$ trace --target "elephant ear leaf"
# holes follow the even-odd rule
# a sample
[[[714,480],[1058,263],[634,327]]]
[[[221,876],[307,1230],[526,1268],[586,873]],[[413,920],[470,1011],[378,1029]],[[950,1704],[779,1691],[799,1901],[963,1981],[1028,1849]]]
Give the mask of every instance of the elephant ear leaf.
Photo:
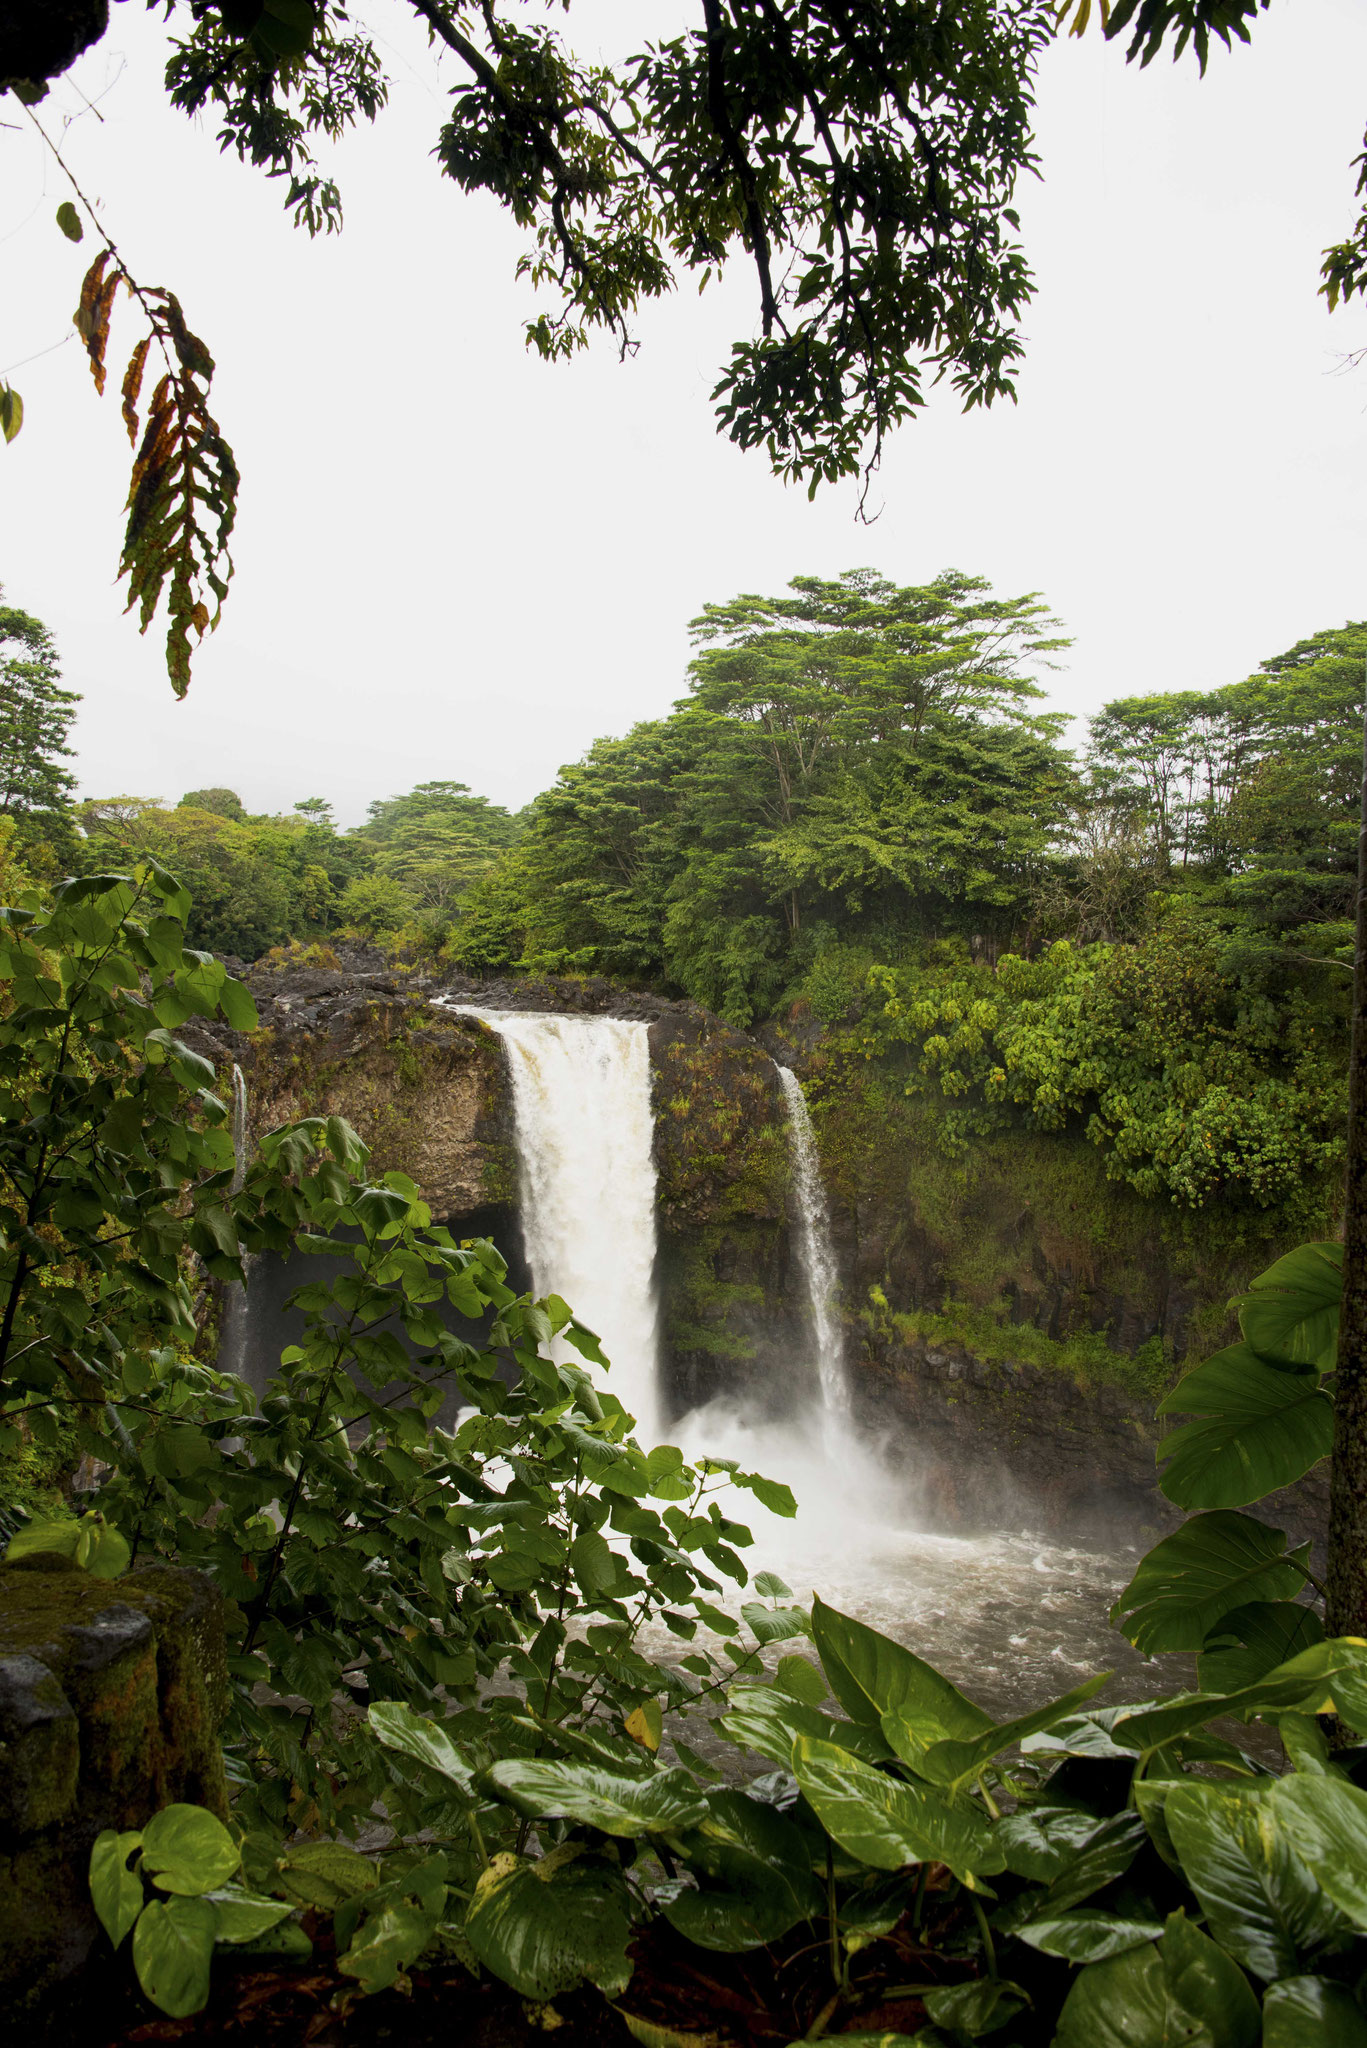
[[[1305,1587],[1307,1575],[1298,1553],[1286,1552],[1286,1534],[1243,1514],[1220,1511],[1196,1515],[1146,1553],[1111,1613],[1111,1621],[1146,1655],[1165,1650],[1200,1652],[1210,1631],[1237,1609],[1256,1601],[1291,1601]]]
[[[992,1717],[965,1696],[947,1679],[900,1644],[824,1603],[817,1597],[812,1608],[812,1635],[832,1692],[852,1721],[867,1725],[880,1725],[884,1716],[902,1711],[935,1723],[941,1735],[968,1741],[993,1726]]]
[[[1188,1373],[1159,1407],[1159,1415],[1183,1414],[1195,1417],[1163,1438],[1157,1455],[1166,1466],[1159,1483],[1165,1495],[1187,1509],[1226,1509],[1244,1506],[1296,1481],[1331,1452],[1333,1425],[1333,1404],[1319,1386],[1318,1375],[1267,1364],[1248,1343],[1227,1347]]]
[[[1252,1685],[1273,1669],[1323,1640],[1323,1626],[1314,1608],[1289,1602],[1253,1602],[1226,1615],[1218,1625],[1218,1631],[1198,1658],[1198,1684],[1205,1693],[1231,1693]]]
[[[1259,1276],[1237,1301],[1241,1331],[1247,1342],[1266,1363],[1284,1368],[1328,1370],[1334,1365],[1342,1289],[1342,1245],[1330,1242],[1312,1242],[1296,1248]]]

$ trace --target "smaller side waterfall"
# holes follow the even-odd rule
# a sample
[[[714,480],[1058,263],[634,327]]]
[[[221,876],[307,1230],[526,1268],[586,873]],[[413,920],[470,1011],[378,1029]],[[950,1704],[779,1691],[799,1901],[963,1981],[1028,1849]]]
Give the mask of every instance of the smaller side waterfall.
[[[788,1134],[797,1216],[797,1246],[815,1339],[821,1403],[828,1416],[845,1416],[849,1403],[845,1366],[843,1333],[834,1300],[839,1278],[814,1131],[800,1082],[792,1071],[779,1065],[777,1070],[788,1114]]]

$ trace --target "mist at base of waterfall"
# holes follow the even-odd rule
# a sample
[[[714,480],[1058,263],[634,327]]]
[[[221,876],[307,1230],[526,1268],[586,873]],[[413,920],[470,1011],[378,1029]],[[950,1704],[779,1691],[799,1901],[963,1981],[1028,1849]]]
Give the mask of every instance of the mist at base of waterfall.
[[[705,1456],[735,1460],[739,1467],[788,1484],[799,1505],[795,1519],[773,1515],[746,1490],[729,1486],[715,1497],[726,1515],[748,1526],[755,1541],[742,1555],[752,1580],[762,1571],[776,1572],[804,1607],[814,1595],[912,1648],[994,1715],[1005,1716],[1033,1709],[1097,1671],[1117,1674],[1102,1699],[1147,1696],[1175,1685],[1170,1659],[1161,1664],[1142,1658],[1108,1623],[1109,1610],[1139,1561],[1138,1546],[1086,1549],[1043,1537],[1024,1526],[976,1534],[948,1534],[929,1527],[915,1470],[914,1445],[861,1437],[847,1416],[834,1417],[817,1405],[783,1423],[758,1418],[723,1398],[685,1414],[665,1432],[690,1461]],[[755,1592],[727,1585],[719,1603],[736,1612]],[[797,1640],[778,1644],[767,1658],[809,1648]]]

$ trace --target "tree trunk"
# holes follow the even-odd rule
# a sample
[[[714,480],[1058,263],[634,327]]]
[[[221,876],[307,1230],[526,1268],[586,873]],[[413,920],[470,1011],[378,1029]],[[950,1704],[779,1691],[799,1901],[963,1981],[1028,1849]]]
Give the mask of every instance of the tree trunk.
[[[1365,705],[1363,790],[1359,845],[1344,1225],[1343,1294],[1338,1344],[1328,1552],[1326,1628],[1330,1635],[1367,1636],[1367,709]]]

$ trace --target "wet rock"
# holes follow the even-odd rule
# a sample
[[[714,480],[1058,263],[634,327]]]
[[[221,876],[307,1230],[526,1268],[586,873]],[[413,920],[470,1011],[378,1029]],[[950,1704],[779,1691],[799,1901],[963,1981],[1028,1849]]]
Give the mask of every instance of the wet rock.
[[[177,1799],[204,1805],[227,1819],[226,1785],[217,1737],[226,1688],[221,1600],[200,1572],[150,1565],[113,1581],[95,1580],[68,1559],[41,1552],[0,1568],[0,2017],[20,2018],[36,2011],[54,1986],[82,1968],[99,1934],[86,1884],[91,1843],[102,1829],[139,1827],[159,1807]]]

